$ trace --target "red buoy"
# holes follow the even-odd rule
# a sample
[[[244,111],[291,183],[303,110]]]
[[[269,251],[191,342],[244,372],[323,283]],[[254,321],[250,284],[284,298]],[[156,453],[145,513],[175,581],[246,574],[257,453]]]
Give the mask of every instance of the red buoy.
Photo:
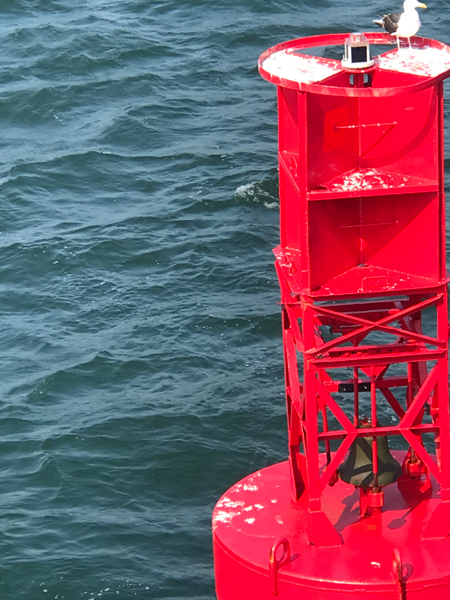
[[[450,432],[448,379],[448,340],[449,334],[445,240],[443,80],[450,75],[450,47],[433,40],[413,38],[413,50],[389,51],[372,59],[369,45],[391,43],[386,33],[324,35],[287,42],[265,52],[258,63],[261,75],[278,86],[281,243],[274,251],[281,294],[290,460],[256,472],[229,489],[216,505],[213,516],[213,538],[217,597],[221,600],[263,600],[267,599],[340,600],[347,598],[441,600],[450,598]],[[343,61],[320,56],[336,44],[345,48]]]

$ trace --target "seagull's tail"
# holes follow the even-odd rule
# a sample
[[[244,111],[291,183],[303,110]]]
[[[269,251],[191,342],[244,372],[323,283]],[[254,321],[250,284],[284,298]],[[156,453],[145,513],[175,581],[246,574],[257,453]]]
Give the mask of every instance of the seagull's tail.
[[[384,26],[383,21],[384,20],[374,20],[372,21],[381,27],[383,27]]]

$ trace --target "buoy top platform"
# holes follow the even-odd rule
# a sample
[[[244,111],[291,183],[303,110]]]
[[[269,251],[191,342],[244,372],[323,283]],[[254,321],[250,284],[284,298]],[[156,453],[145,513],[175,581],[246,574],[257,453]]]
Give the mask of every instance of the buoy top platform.
[[[320,35],[283,42],[269,49],[262,54],[258,64],[260,74],[269,81],[284,88],[325,95],[359,97],[395,96],[410,93],[414,93],[432,86],[450,75],[450,47],[439,41],[418,37],[412,38],[414,47],[411,52],[407,49],[397,52],[397,48],[390,50],[375,57],[373,66],[353,72],[372,73],[371,87],[355,86],[348,76],[349,68],[344,67],[341,60],[312,55],[311,52],[326,47],[343,46],[349,36],[349,33]],[[392,44],[392,37],[387,34],[371,32],[364,32],[364,36],[371,45],[383,45]]]

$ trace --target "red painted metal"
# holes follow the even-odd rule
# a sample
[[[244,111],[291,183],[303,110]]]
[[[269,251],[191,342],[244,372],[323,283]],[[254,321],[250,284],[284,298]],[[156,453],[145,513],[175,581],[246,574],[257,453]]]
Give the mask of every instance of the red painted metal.
[[[254,473],[229,489],[216,505],[213,516],[214,547],[217,595],[219,599],[270,600],[363,600],[447,600],[450,595],[449,539],[421,540],[421,531],[440,503],[439,485],[433,480],[429,490],[421,490],[420,482],[384,487],[385,504],[381,513],[361,519],[359,513],[359,493],[353,486],[341,481],[323,491],[322,500],[324,510],[342,538],[342,545],[318,547],[309,543],[307,528],[310,517],[306,501],[293,502],[290,488],[291,478],[289,462],[283,462]],[[326,455],[322,453],[319,463],[323,469],[326,465]],[[399,461],[404,459],[405,453],[392,452]],[[276,567],[273,558],[277,549]]]
[[[445,221],[443,131],[443,80],[450,75],[450,48],[433,40],[414,38],[415,51],[404,60],[396,50],[381,54],[374,66],[359,73],[341,68],[339,61],[304,54],[305,49],[343,44],[348,33],[289,41],[267,51],[259,59],[260,74],[278,86],[281,245],[274,250],[281,293],[289,448],[289,461],[262,471],[234,486],[216,506],[213,522],[217,595],[220,600],[279,598],[332,599],[364,596],[439,600],[450,597],[450,435],[448,380],[448,308],[445,254]],[[377,482],[377,438],[388,435],[392,443],[403,440],[402,477],[393,485],[360,491],[339,479],[338,471],[356,437],[371,437],[374,478]],[[365,33],[371,44],[386,44],[389,35]],[[372,423],[359,429],[364,413]]]

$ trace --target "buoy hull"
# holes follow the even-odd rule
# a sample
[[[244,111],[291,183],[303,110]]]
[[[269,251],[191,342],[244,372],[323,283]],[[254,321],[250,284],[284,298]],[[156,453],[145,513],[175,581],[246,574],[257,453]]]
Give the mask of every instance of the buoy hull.
[[[415,600],[448,600],[450,596],[450,538],[423,539],[423,533],[440,500],[437,485],[423,495],[419,482],[402,489],[401,485],[393,484],[385,488],[385,505],[381,514],[359,519],[359,490],[341,481],[323,491],[322,509],[342,538],[342,544],[331,547],[317,547],[310,544],[307,533],[310,515],[305,505],[292,500],[289,463],[283,462],[254,473],[230,488],[218,502],[213,513],[213,538],[217,596],[219,600],[331,600],[344,600],[349,598]],[[394,550],[401,559],[401,565],[394,565]],[[400,460],[403,453],[395,453]]]

